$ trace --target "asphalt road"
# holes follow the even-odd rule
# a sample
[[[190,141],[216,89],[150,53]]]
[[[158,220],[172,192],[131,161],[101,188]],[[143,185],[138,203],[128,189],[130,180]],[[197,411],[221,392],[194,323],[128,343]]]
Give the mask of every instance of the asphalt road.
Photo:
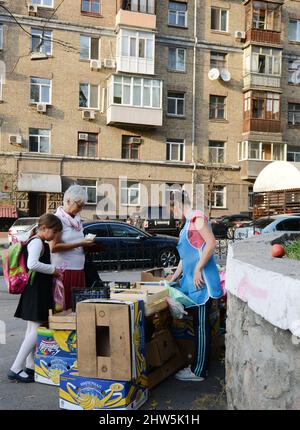
[[[13,317],[18,301],[18,296],[8,295],[4,285],[3,278],[0,277],[0,410],[59,410],[58,399],[58,388],[37,383],[23,384],[11,382],[7,379],[6,375],[23,339],[26,323]],[[222,360],[214,360],[211,364],[208,378],[203,382],[183,382],[171,377],[164,381],[150,392],[149,399],[142,409],[147,410],[203,410],[226,409],[226,399],[224,385],[224,365]],[[101,274],[102,279],[129,281],[139,279],[139,272],[127,272],[117,273]],[[6,343],[3,334],[3,328],[4,324],[6,329]]]

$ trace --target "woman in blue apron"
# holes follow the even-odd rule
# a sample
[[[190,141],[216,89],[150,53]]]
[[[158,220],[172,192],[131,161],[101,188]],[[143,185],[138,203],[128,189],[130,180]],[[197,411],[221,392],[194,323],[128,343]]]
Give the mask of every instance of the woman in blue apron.
[[[192,210],[189,198],[186,192],[174,191],[171,195],[171,206],[176,219],[183,217],[185,221],[184,227],[181,231],[177,248],[181,259],[177,269],[170,282],[174,282],[180,278],[180,291],[188,296],[195,304],[190,309],[193,315],[193,319],[195,336],[195,355],[193,364],[189,367],[183,369],[176,373],[175,377],[180,380],[195,381],[202,381],[206,378],[209,359],[211,331],[209,316],[209,312],[212,300],[222,297],[222,292],[218,270],[213,256],[216,245],[216,241],[209,225],[207,217],[200,211],[194,211]]]

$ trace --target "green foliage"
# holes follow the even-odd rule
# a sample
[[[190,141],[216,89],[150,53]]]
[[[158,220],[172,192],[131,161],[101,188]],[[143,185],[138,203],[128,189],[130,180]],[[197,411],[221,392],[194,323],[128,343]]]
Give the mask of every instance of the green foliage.
[[[286,245],[285,246],[286,255],[291,259],[300,260],[300,240],[296,240],[298,241],[291,242]]]

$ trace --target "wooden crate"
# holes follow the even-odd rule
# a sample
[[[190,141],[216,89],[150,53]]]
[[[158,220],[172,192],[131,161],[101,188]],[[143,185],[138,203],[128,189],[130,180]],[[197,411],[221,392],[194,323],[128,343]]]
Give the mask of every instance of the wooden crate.
[[[76,313],[71,311],[73,310],[71,309],[57,313],[53,313],[53,311],[49,309],[49,315],[48,319],[49,325],[49,329],[64,330],[76,330]]]
[[[110,295],[111,299],[120,300],[137,300],[135,299],[143,300],[145,304],[145,315],[148,316],[158,312],[169,307],[165,299],[168,295],[168,290],[163,286],[156,283],[148,283],[139,283],[133,284],[133,288],[129,289],[122,289],[112,288]]]

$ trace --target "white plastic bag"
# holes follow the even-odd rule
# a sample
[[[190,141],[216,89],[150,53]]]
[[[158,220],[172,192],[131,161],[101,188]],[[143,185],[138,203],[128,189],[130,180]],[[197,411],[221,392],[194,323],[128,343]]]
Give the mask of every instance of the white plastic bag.
[[[169,297],[166,297],[165,301],[166,300],[169,306],[170,312],[173,318],[176,319],[181,319],[186,315],[188,314],[185,310],[184,306],[179,302],[173,298]]]

